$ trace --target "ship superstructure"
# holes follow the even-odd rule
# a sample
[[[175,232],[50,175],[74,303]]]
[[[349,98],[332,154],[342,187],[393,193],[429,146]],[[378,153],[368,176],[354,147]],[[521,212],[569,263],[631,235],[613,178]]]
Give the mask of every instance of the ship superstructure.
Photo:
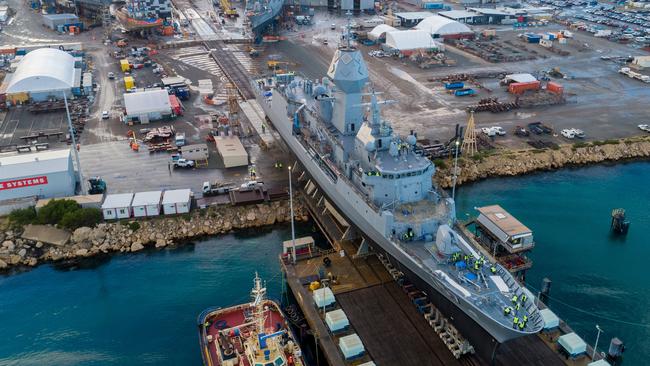
[[[252,30],[257,40],[259,40],[264,32],[268,30],[277,20],[283,7],[285,0],[246,0],[245,14]]]
[[[378,93],[368,88],[368,70],[360,51],[348,41],[336,50],[326,76],[320,80],[304,79],[292,73],[280,74],[256,81],[258,99],[275,127],[309,174],[332,201],[358,228],[376,244],[375,249],[386,254],[417,284],[426,288],[426,292],[447,316],[462,323],[456,325],[467,338],[479,341],[486,333],[499,343],[521,336],[538,332],[544,325],[533,299],[502,266],[488,260],[454,229],[456,223],[454,201],[432,184],[435,167],[431,161],[415,152],[416,136],[413,132],[403,138],[395,134],[390,122],[381,117],[380,107],[392,101],[380,101]]]

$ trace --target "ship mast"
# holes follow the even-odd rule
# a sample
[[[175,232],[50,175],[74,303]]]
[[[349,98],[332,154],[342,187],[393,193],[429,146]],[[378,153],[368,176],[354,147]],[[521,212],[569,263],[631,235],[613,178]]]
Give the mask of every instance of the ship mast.
[[[256,322],[258,334],[264,334],[264,325],[265,321],[264,310],[264,301],[266,294],[266,288],[262,286],[262,281],[257,272],[255,274],[253,290],[252,288],[251,293],[252,301],[252,306],[255,308],[253,314],[254,321]]]

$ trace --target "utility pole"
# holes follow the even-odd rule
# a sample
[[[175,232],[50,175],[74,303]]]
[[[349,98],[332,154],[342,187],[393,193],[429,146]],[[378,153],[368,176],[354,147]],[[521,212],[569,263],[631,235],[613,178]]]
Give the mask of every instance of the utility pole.
[[[455,142],[455,150],[454,171],[453,176],[452,195],[452,199],[456,200],[455,199],[455,193],[457,178],[457,169],[458,153],[459,147],[460,141],[459,143],[458,137]]]
[[[600,325],[596,325],[597,332],[598,330],[596,341],[593,350],[592,357],[592,361],[595,361],[595,357],[599,340],[600,335],[602,331],[602,329],[598,326]]]
[[[74,152],[77,168],[77,172],[79,184],[80,184],[81,192],[84,196],[86,193],[86,187],[83,181],[81,171],[81,166],[77,146],[77,144],[72,124],[68,105],[67,98],[65,91],[63,91],[63,95],[66,112],[69,131],[71,137],[73,152]]]

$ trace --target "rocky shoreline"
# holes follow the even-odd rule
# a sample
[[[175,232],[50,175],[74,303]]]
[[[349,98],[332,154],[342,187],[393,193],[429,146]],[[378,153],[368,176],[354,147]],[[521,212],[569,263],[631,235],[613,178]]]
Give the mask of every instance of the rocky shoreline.
[[[460,185],[492,177],[525,175],[532,172],[553,170],[573,166],[582,166],[606,162],[611,162],[650,159],[650,136],[644,136],[617,140],[613,140],[578,143],[560,146],[559,149],[554,149],[499,150],[490,154],[482,154],[469,158],[459,159],[459,167],[457,184]],[[439,166],[435,178],[440,186],[444,188],[451,188],[453,181],[453,159],[446,159],[443,167]]]
[[[116,253],[138,252],[146,248],[162,248],[172,245],[178,245],[207,236],[223,234],[234,231],[271,225],[290,221],[290,210],[288,200],[244,206],[230,206],[214,207],[203,210],[196,210],[189,214],[171,217],[161,217],[144,220],[134,220],[103,223],[94,228],[83,227],[74,231],[68,242],[62,245],[55,245],[21,238],[21,230],[0,230],[0,271],[32,267],[45,263],[74,260]],[[308,221],[307,209],[296,199],[294,205],[295,220],[300,221]]]

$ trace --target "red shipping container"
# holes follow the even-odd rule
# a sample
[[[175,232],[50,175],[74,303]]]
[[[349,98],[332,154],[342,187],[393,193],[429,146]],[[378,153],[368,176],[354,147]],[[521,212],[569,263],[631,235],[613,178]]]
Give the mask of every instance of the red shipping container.
[[[171,108],[172,108],[172,112],[177,116],[181,116],[183,112],[183,108],[181,103],[179,99],[174,95],[169,95],[169,99]]]
[[[548,82],[547,85],[547,90],[550,92],[557,94],[563,94],[563,86],[557,83],[553,82]]]
[[[540,82],[538,81],[531,81],[533,82],[516,83],[512,83],[510,84],[508,89],[510,93],[515,94],[520,94],[528,90],[539,90],[540,88]]]

